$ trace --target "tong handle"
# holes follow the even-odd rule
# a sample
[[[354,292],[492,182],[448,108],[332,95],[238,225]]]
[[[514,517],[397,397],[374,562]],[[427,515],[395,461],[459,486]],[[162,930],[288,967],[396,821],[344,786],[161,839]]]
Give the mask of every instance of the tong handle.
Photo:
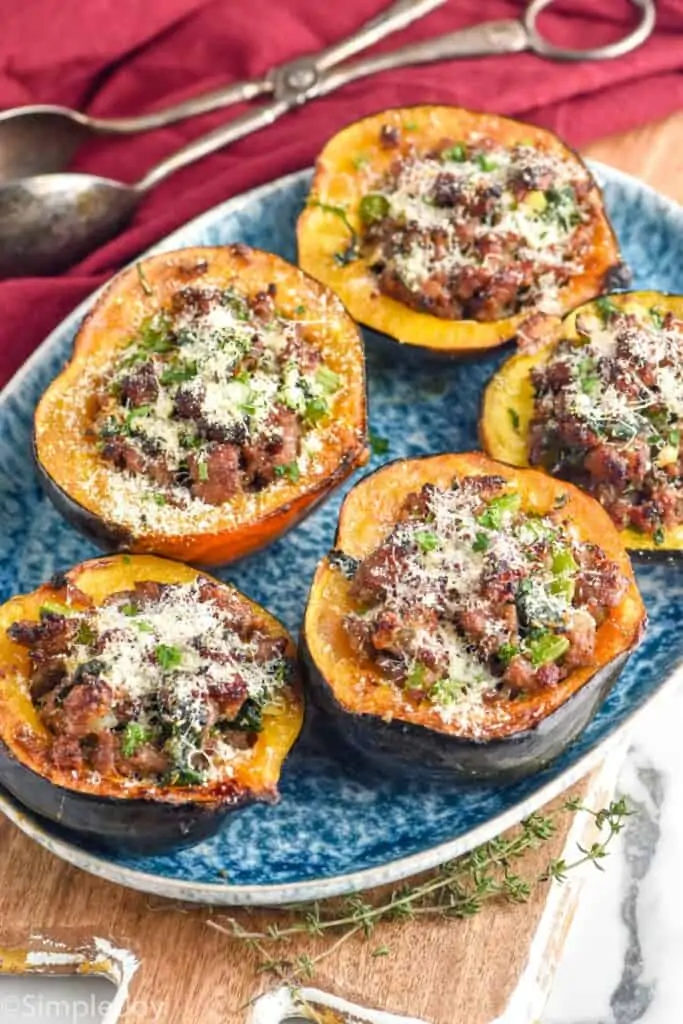
[[[529,48],[529,37],[522,23],[517,20],[502,20],[487,22],[403,47],[391,52],[371,56],[333,70],[324,75],[316,90],[316,95],[323,95],[359,78],[379,72],[407,66],[465,57],[519,52]]]
[[[324,71],[342,62],[359,52],[371,46],[388,35],[405,27],[444,3],[446,0],[396,0],[390,6],[368,21],[350,36],[312,56],[312,60],[319,71]]]
[[[208,133],[193,140],[149,170],[145,176],[134,185],[135,189],[142,194],[178,170],[242,138],[271,124],[292,108],[291,103],[275,99],[269,103],[252,109],[226,124],[220,125]]]
[[[318,70],[326,70],[373,44],[387,35],[404,27],[445,2],[445,0],[396,0],[392,5],[368,21],[348,38],[332,45],[319,53],[293,61],[273,70],[261,79],[230,84],[208,93],[194,97],[179,104],[140,116],[117,118],[101,118],[80,114],[76,115],[77,119],[102,134],[130,134],[161,127],[240,102],[247,101],[272,91],[274,74],[280,70],[309,63]]]

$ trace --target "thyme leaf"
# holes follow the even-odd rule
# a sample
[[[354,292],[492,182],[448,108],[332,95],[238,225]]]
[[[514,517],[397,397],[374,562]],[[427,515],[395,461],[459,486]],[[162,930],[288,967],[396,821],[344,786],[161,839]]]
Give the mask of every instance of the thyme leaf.
[[[525,903],[540,885],[565,881],[568,875],[583,864],[591,863],[600,871],[614,839],[622,830],[632,812],[625,798],[616,799],[598,811],[591,810],[574,797],[555,810],[533,813],[514,831],[496,838],[455,860],[446,863],[414,883],[403,884],[388,893],[384,890],[366,895],[356,893],[348,897],[288,906],[291,920],[283,924],[271,922],[259,930],[248,930],[233,918],[206,921],[209,927],[243,943],[259,955],[258,971],[272,973],[290,985],[312,977],[318,964],[355,936],[374,941],[369,955],[376,957],[391,956],[391,947],[376,941],[376,932],[382,925],[425,917],[445,919],[464,919],[474,916],[490,903]],[[577,844],[578,855],[574,860],[550,859],[542,870],[531,875],[523,874],[524,858],[529,851],[539,848],[557,833],[559,815],[580,812],[591,818],[600,835],[589,847]],[[271,946],[286,948],[291,939],[303,936],[324,944],[320,952],[279,957],[271,955]]]

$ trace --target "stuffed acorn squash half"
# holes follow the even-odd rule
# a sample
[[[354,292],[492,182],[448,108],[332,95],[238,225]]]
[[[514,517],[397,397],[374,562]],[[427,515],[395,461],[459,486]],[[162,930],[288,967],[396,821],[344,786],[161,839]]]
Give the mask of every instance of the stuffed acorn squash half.
[[[302,726],[303,701],[295,667],[295,648],[285,629],[269,614],[232,587],[181,564],[149,556],[122,555],[84,562],[29,594],[13,598],[0,608],[0,784],[27,808],[90,840],[111,846],[157,852],[194,843],[217,831],[227,814],[248,802],[276,800],[279,771]]]
[[[45,490],[60,512],[102,548],[154,553],[202,565],[226,563],[265,546],[294,525],[365,459],[366,411],[363,344],[358,329],[332,292],[277,256],[238,244],[219,248],[194,248],[152,257],[118,275],[85,319],[76,339],[72,359],[42,397],[35,416],[35,456]]]
[[[672,554],[683,549],[683,297],[651,292],[613,294],[579,307],[562,322],[550,319],[537,331],[537,340],[504,363],[486,388],[481,423],[482,444],[491,456],[517,466],[533,465],[573,482],[594,496],[610,514],[626,547],[641,552]]]
[[[597,184],[578,156],[549,131],[502,117],[448,106],[419,106],[384,111],[347,126],[329,141],[318,158],[309,201],[298,222],[299,262],[303,269],[335,290],[357,321],[423,354],[460,356],[497,346],[514,336],[539,310],[561,315],[579,304],[628,280]]]
[[[338,739],[355,752],[390,772],[432,771],[467,777],[514,777],[534,771],[559,754],[580,733],[608,693],[641,636],[647,618],[626,553],[607,514],[589,496],[540,472],[508,468],[479,454],[446,454],[389,463],[357,484],[342,505],[334,550],[318,565],[309,598],[302,637],[304,662],[310,693]]]

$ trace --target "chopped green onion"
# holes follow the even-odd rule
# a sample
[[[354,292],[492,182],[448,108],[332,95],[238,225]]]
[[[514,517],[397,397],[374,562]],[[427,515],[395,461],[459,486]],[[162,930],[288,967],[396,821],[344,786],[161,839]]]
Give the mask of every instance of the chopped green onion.
[[[515,408],[509,407],[508,410],[508,415],[512,425],[513,429],[517,432],[519,431],[520,422],[520,418],[519,414]]]
[[[136,752],[149,738],[149,732],[145,727],[136,722],[129,722],[124,729],[121,742],[121,752],[124,757],[132,757]]]
[[[89,646],[96,640],[96,632],[88,623],[84,621],[79,626],[76,636],[76,643]]]
[[[198,477],[201,482],[206,482],[209,478],[209,473],[208,466],[207,462],[202,460],[197,462],[197,471]]]
[[[556,551],[553,556],[552,565],[552,571],[554,575],[561,575],[575,572],[579,567],[570,548],[563,548]]]
[[[441,154],[441,159],[463,163],[466,159],[467,153],[465,145],[462,143],[457,143],[443,150]]]
[[[329,413],[329,407],[327,401],[323,398],[314,398],[309,400],[306,404],[304,416],[307,423],[314,426],[324,418]]]
[[[569,604],[573,601],[575,590],[575,584],[572,578],[565,576],[559,576],[551,582],[549,588],[551,593],[555,596],[563,599]]]
[[[304,304],[300,304],[295,307],[294,312],[297,315],[302,315],[306,313],[306,307]]]
[[[300,478],[300,470],[297,461],[293,461],[287,464],[276,466],[274,472],[277,477],[287,477],[292,483],[296,483]]]
[[[665,532],[662,526],[658,526],[653,534],[653,540],[656,546],[661,546],[665,541]]]
[[[178,666],[182,660],[182,654],[179,648],[163,644],[159,644],[155,649],[154,654],[157,664],[164,670],[169,670]]]
[[[40,617],[48,615],[57,615],[67,617],[78,614],[78,611],[63,603],[54,601],[46,601],[39,607],[39,613]]]
[[[195,377],[197,373],[197,364],[194,362],[185,362],[175,366],[170,366],[164,369],[161,375],[160,380],[161,384],[166,386],[185,382]]]
[[[651,307],[649,311],[652,321],[658,329],[663,329],[665,325],[665,313],[656,307]]]
[[[607,324],[613,316],[620,313],[620,308],[606,296],[604,296],[595,300],[595,306],[599,314],[603,324]]]
[[[520,651],[519,646],[511,643],[503,643],[495,653],[497,658],[501,661],[503,665],[507,667],[511,661]]]
[[[476,156],[475,161],[483,172],[491,172],[497,168],[498,164],[485,153],[481,153]]]
[[[380,221],[386,217],[389,212],[389,201],[384,195],[377,193],[369,193],[362,198],[359,208],[359,213],[362,221],[367,224]]]
[[[124,423],[124,427],[127,433],[131,433],[136,419],[148,415],[152,410],[152,406],[148,404],[135,407],[128,412]]]
[[[579,568],[570,549],[565,547],[554,552],[551,568],[555,578],[551,581],[549,589],[552,594],[565,599],[569,604],[574,599],[575,585],[573,575]]]
[[[447,678],[437,681],[429,692],[430,699],[435,703],[444,706],[448,706],[454,704],[467,694],[468,687],[466,683],[460,680]]]
[[[426,669],[425,665],[419,662],[415,662],[408,673],[406,680],[406,684],[409,689],[423,689],[425,682]]]
[[[537,667],[556,661],[566,653],[570,646],[570,642],[567,637],[551,633],[545,633],[528,641],[528,647],[533,665]]]
[[[521,503],[521,498],[519,494],[515,493],[508,493],[495,498],[490,501],[486,509],[478,518],[479,524],[490,529],[500,529],[503,524],[503,516],[507,513],[515,513],[519,510]]]
[[[476,534],[475,540],[472,546],[473,551],[478,552],[483,552],[487,551],[490,545],[489,537],[486,533],[480,532]]]
[[[582,391],[586,394],[590,395],[594,393],[599,384],[599,377],[597,371],[597,363],[591,356],[587,356],[580,360],[577,366],[579,383]]]
[[[365,154],[358,154],[352,158],[352,163],[353,167],[357,170],[361,169],[369,164],[369,157]]]
[[[424,554],[436,549],[439,545],[439,539],[438,535],[430,531],[424,530],[415,532],[415,538],[418,545]]]
[[[139,611],[138,606],[131,602],[128,602],[122,605],[120,609],[123,614],[129,617],[133,617],[137,615]]]
[[[316,381],[326,394],[331,394],[337,391],[341,384],[341,376],[327,367],[323,366],[318,368],[315,375]]]

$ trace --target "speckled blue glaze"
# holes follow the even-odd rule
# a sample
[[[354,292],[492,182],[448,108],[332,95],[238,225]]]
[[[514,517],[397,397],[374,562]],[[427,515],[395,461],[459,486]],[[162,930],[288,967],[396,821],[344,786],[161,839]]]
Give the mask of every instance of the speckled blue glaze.
[[[638,576],[651,616],[648,636],[587,731],[557,762],[535,777],[504,787],[461,788],[444,783],[362,781],[352,769],[300,744],[285,767],[278,806],[256,806],[237,813],[218,836],[196,847],[168,856],[106,856],[73,844],[2,797],[0,807],[41,843],[90,871],[147,891],[216,903],[274,903],[321,896],[396,879],[460,853],[501,830],[582,775],[620,733],[627,719],[671,679],[683,656],[683,565],[639,566]],[[41,492],[33,471],[30,449],[31,417],[37,399],[66,357],[87,303],[67,319],[51,336],[0,398],[0,600],[32,588],[53,573],[96,553],[57,514]],[[390,454],[372,460],[371,468],[398,456],[478,447],[476,423],[482,386],[503,357],[500,353],[475,362],[403,367],[399,349],[389,361],[374,352],[372,333],[368,332],[368,373],[372,430],[390,440]],[[629,177],[600,167],[608,206],[636,286],[683,293],[683,211]],[[222,574],[297,631],[314,565],[332,542],[340,499],[353,480],[302,525],[261,554],[246,559]],[[170,236],[157,250],[241,240],[295,259],[294,227],[310,178],[305,171],[222,205]]]

